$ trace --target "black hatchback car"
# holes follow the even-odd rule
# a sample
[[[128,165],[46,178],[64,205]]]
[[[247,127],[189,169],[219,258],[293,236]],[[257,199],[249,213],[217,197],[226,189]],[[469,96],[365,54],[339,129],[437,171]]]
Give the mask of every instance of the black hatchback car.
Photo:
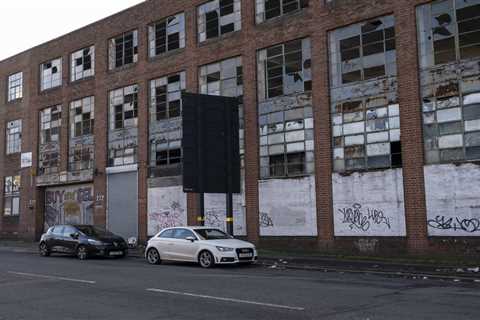
[[[39,245],[39,251],[41,256],[48,256],[52,253],[60,253],[76,255],[81,260],[87,259],[89,256],[122,257],[126,256],[128,248],[127,244],[123,238],[103,229],[89,225],[58,225],[49,228],[41,237]]]

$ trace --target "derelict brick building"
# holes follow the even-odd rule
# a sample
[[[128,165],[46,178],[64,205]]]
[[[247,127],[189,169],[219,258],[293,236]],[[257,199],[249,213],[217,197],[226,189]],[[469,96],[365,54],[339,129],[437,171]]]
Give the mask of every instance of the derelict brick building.
[[[0,171],[2,187],[0,237],[37,238],[46,227],[58,223],[89,223],[104,226],[123,235],[145,239],[165,226],[195,224],[198,203],[196,195],[182,193],[181,91],[241,97],[240,131],[242,162],[242,193],[234,197],[234,233],[265,245],[376,252],[428,252],[455,251],[466,255],[478,252],[480,245],[480,100],[480,0],[393,1],[303,0],[151,0],[0,62]],[[211,194],[205,200],[207,224],[224,228],[225,206],[224,196]]]

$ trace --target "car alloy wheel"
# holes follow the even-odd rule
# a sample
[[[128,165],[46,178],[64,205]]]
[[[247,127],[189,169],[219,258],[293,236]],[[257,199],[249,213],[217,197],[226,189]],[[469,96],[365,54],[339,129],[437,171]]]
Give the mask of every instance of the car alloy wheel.
[[[202,251],[199,256],[199,262],[202,268],[211,268],[214,264],[214,258],[212,254],[208,251],[204,250],[206,251]]]
[[[79,246],[77,249],[77,255],[78,259],[82,260],[86,260],[88,256],[87,250],[85,246]]]
[[[155,248],[152,248],[148,250],[147,255],[147,261],[151,264],[160,264],[161,261],[159,253]]]
[[[42,242],[40,245],[39,249],[40,253],[40,255],[46,257],[50,255],[50,253],[46,244],[47,243]]]

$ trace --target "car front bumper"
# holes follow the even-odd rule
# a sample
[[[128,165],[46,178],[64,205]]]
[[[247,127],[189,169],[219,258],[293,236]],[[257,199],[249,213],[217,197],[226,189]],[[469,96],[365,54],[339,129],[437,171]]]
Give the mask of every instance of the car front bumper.
[[[218,251],[215,255],[215,263],[218,264],[233,264],[248,263],[252,263],[257,261],[258,260],[258,256],[256,250],[253,250],[253,253],[252,257],[246,258],[239,258],[238,253],[235,251],[223,252]]]

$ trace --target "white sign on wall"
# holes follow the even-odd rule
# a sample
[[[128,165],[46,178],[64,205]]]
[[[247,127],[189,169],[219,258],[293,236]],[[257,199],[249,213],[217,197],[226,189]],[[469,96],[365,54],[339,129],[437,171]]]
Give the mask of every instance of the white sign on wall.
[[[21,156],[21,168],[27,168],[32,166],[32,152],[28,152],[26,153],[22,153]]]

